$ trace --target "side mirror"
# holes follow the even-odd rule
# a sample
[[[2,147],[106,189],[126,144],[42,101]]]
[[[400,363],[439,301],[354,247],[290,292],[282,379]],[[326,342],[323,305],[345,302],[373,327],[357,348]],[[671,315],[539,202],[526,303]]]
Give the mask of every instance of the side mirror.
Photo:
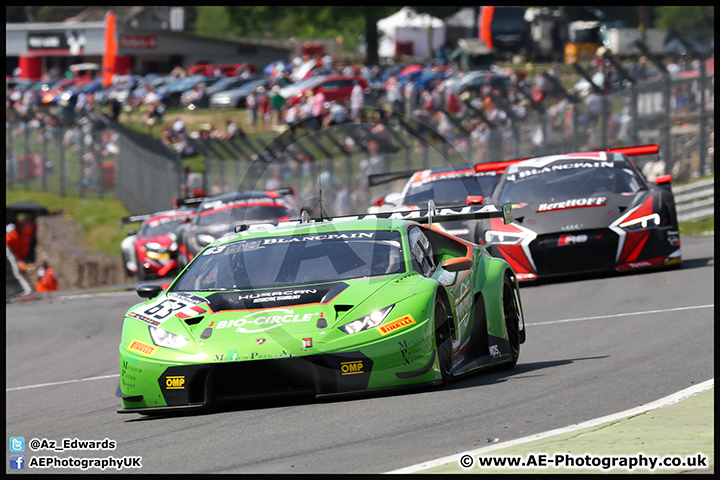
[[[142,298],[152,299],[159,295],[163,291],[162,286],[155,284],[140,284],[136,289],[137,294]]]
[[[484,198],[483,196],[475,195],[470,195],[466,197],[466,204],[469,205],[478,204],[482,204]]]
[[[655,184],[659,186],[662,185],[666,185],[670,186],[672,182],[672,176],[668,174],[667,175],[663,175],[657,176],[655,180]]]
[[[457,258],[452,258],[445,261],[441,264],[442,268],[450,272],[457,272],[469,270],[472,266],[472,259],[468,257],[455,257]]]

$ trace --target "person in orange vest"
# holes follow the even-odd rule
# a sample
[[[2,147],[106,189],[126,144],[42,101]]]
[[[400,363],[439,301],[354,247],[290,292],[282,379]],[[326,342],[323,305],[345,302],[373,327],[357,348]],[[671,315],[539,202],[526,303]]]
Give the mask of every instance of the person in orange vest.
[[[24,252],[22,252],[22,240],[20,235],[16,228],[15,224],[11,223],[6,225],[6,246],[9,247],[13,254],[18,260],[23,258],[19,255]]]
[[[48,292],[57,290],[58,286],[56,276],[53,268],[49,266],[47,261],[43,261],[40,267],[37,272],[38,276],[38,279],[35,284],[36,291],[40,293],[43,292]]]

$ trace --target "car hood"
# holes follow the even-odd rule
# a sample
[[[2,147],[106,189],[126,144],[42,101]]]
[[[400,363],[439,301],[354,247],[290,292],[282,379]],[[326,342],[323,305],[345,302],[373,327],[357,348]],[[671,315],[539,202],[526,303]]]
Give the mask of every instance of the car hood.
[[[191,340],[182,353],[194,354],[196,359],[204,355],[213,360],[236,354],[236,360],[308,355],[336,349],[363,341],[361,334],[356,337],[342,332],[338,327],[402,300],[417,292],[422,277],[414,272],[349,280],[313,285],[301,285],[240,291],[188,292],[174,292],[163,294],[149,302],[135,306],[125,315]],[[162,321],[153,319],[152,312],[158,311],[158,305],[167,305],[169,299],[173,309]],[[391,311],[385,321],[392,321],[401,314]],[[169,354],[175,351],[163,349]]]
[[[137,235],[137,244],[143,245],[152,242],[157,243],[165,247],[169,247],[172,243],[176,241],[176,235],[172,233],[167,234],[151,235]]]
[[[589,197],[583,197],[553,202],[527,203],[513,204],[513,222],[540,234],[565,231],[601,229],[606,228],[629,210],[647,199],[651,193],[645,191],[632,194],[611,194]]]

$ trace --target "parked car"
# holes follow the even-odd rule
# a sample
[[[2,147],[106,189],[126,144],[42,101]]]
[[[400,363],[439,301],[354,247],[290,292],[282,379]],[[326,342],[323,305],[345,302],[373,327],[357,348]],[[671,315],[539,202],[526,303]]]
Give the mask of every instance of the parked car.
[[[224,77],[219,76],[215,77],[200,75],[196,75],[194,76],[180,79],[177,81],[170,83],[159,88],[157,90],[161,97],[163,102],[167,108],[177,108],[182,107],[181,100],[180,101],[183,92],[194,89],[198,85],[202,83],[207,87],[212,85]]]
[[[236,89],[224,91],[210,95],[209,100],[209,108],[245,108],[245,100],[250,93],[257,90],[257,88],[261,86],[268,89],[272,82],[272,79],[266,78],[260,78],[262,79],[253,80]]]
[[[328,75],[320,75],[296,82],[280,89],[280,95],[287,99],[304,96],[311,92],[315,95],[321,87],[322,88],[327,102],[335,101],[342,104],[349,103],[351,93],[355,81],[359,81],[366,94],[370,93],[368,84],[364,77],[358,76]]]
[[[250,76],[248,77],[224,77],[205,89],[203,97],[198,101],[195,89],[190,89],[182,93],[181,98],[181,102],[183,106],[195,105],[195,107],[206,108],[209,106],[209,100],[212,95],[216,93],[236,89],[247,83],[258,79],[260,77],[254,76]]]

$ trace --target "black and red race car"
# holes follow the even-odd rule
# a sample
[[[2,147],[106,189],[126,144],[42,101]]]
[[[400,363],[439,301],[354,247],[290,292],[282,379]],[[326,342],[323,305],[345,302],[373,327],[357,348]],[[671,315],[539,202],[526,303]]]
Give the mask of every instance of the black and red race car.
[[[178,269],[178,253],[177,232],[180,226],[191,219],[195,214],[195,209],[182,207],[178,209],[158,212],[152,214],[127,217],[121,220],[125,223],[142,222],[139,231],[131,230],[121,244],[122,256],[126,274],[129,278],[136,277],[141,281],[154,277],[162,277]]]
[[[436,168],[423,170],[369,175],[368,182],[371,187],[404,178],[409,178],[400,193],[392,193],[384,197],[379,197],[369,209],[368,213],[378,213],[387,211],[418,210],[426,207],[429,200],[433,200],[436,206],[451,206],[468,205],[482,202],[483,197],[490,195],[506,167],[510,164],[519,160],[477,164],[473,166]],[[437,223],[444,231],[465,240],[474,241],[473,233],[467,225],[467,221],[457,221]]]
[[[201,199],[196,212],[191,221],[182,225],[178,233],[179,255],[180,268],[184,268],[193,258],[209,244],[226,234],[233,232],[234,225],[242,223],[247,224],[286,221],[298,217],[294,204],[294,188],[290,187],[273,190],[234,192]]]
[[[635,147],[547,156],[523,160],[507,167],[492,196],[483,200],[488,203],[512,203],[514,221],[507,225],[491,220],[475,222],[477,243],[484,245],[493,255],[506,259],[513,267],[520,281],[529,281],[552,277],[601,272],[622,272],[661,267],[681,266],[681,243],[670,175],[658,176],[653,183],[648,182],[630,157],[658,153],[657,144]]]

